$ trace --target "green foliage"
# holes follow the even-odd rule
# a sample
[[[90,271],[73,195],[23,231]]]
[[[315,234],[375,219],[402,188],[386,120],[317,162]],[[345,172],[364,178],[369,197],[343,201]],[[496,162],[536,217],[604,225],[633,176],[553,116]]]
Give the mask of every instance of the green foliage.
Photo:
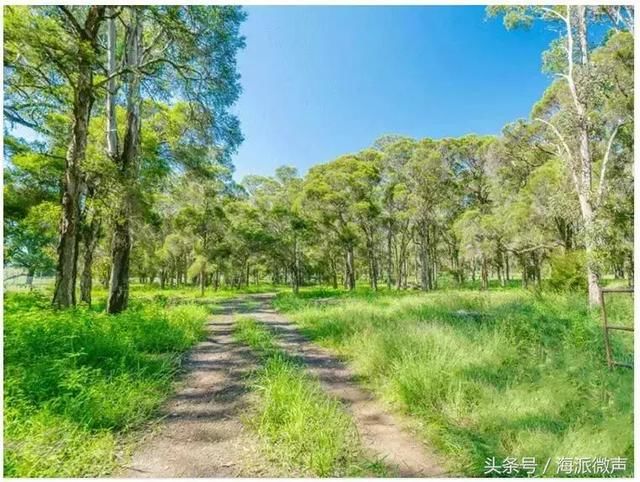
[[[621,369],[610,372],[607,368],[599,318],[590,314],[582,297],[573,294],[540,296],[518,290],[490,293],[457,291],[397,297],[370,293],[334,298],[334,303],[316,303],[313,296],[296,298],[288,293],[279,295],[275,306],[289,311],[308,337],[343,354],[368,385],[397,408],[421,423],[425,439],[434,442],[449,459],[453,471],[471,476],[482,476],[486,457],[535,457],[539,460],[553,459],[548,476],[555,474],[556,457],[626,457],[633,461],[633,372]],[[620,298],[616,313],[630,313],[630,300]],[[620,351],[620,341],[614,339],[614,349]]]
[[[70,477],[107,475],[115,466],[115,456],[124,436],[154,414],[160,403],[170,394],[172,381],[180,364],[181,354],[203,336],[203,325],[208,313],[204,308],[188,305],[162,308],[159,303],[134,304],[127,312],[114,317],[89,309],[54,311],[42,294],[5,293],[4,373],[5,475],[23,477],[55,476]]]
[[[384,466],[379,463],[367,461],[362,455],[354,424],[339,402],[327,396],[323,391],[318,382],[309,378],[300,364],[277,348],[276,341],[271,333],[252,319],[240,318],[234,324],[234,335],[237,340],[248,345],[260,355],[263,364],[254,375],[254,386],[259,396],[257,412],[250,418],[250,423],[265,440],[274,460],[286,467],[301,470],[308,476],[327,477],[385,475]]]
[[[570,251],[566,252],[558,251],[551,255],[549,260],[551,271],[548,281],[549,286],[555,290],[560,290],[585,292],[587,287],[585,274],[586,272],[586,258],[583,251]]]
[[[8,223],[5,242],[7,260],[11,265],[27,269],[31,273],[37,272],[42,273],[50,272],[53,268],[55,263],[55,253],[56,231],[60,210],[59,204],[51,202],[42,202],[29,210],[25,218],[16,223]]]

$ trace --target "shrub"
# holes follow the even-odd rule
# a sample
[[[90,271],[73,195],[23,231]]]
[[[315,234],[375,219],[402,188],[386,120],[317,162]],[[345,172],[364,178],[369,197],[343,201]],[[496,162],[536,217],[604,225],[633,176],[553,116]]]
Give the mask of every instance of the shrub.
[[[556,252],[552,254],[549,261],[551,269],[550,277],[548,283],[550,288],[557,291],[586,291],[587,287],[586,272],[586,260],[584,251],[580,250],[574,250],[576,251]]]

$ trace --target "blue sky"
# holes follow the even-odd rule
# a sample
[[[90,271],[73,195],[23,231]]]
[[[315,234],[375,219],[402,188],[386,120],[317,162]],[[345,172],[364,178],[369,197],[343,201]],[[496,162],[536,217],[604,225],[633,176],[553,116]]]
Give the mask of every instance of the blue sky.
[[[497,134],[505,123],[527,116],[531,107],[552,80],[541,72],[541,55],[556,34],[539,25],[528,31],[505,31],[500,18],[485,20],[484,7],[256,7],[247,7],[248,17],[242,28],[247,44],[237,60],[244,92],[234,110],[239,115],[245,140],[234,160],[238,181],[246,174],[271,175],[277,166],[293,165],[303,173],[311,166],[369,146],[381,135],[392,133],[420,138],[458,136],[466,133]]]

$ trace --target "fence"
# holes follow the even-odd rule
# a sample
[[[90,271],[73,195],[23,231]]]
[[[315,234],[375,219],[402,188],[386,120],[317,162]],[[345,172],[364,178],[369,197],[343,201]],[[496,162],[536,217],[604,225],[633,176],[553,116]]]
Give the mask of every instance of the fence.
[[[633,335],[634,330],[633,325],[633,318],[631,321],[631,326],[623,325],[610,325],[607,315],[606,295],[611,294],[630,293],[633,297],[634,289],[632,288],[601,288],[600,292],[601,300],[601,313],[603,325],[606,357],[609,368],[618,367],[633,368],[632,358],[629,359],[629,363],[615,360],[612,351],[610,336],[610,331],[616,331],[629,332]]]

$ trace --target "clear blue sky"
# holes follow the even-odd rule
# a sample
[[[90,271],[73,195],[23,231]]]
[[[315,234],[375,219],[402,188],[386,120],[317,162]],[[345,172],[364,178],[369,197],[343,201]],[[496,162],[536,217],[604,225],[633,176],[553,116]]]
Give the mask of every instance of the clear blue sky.
[[[556,34],[539,25],[528,31],[506,31],[500,18],[485,20],[484,7],[265,7],[246,7],[248,17],[242,29],[247,45],[238,58],[243,93],[235,109],[240,119],[245,140],[234,160],[238,181],[246,174],[271,175],[277,166],[293,165],[303,173],[311,166],[369,146],[381,135],[392,133],[420,138],[458,136],[466,133],[497,134],[505,123],[528,116],[531,107],[552,80],[541,72],[541,55]]]

